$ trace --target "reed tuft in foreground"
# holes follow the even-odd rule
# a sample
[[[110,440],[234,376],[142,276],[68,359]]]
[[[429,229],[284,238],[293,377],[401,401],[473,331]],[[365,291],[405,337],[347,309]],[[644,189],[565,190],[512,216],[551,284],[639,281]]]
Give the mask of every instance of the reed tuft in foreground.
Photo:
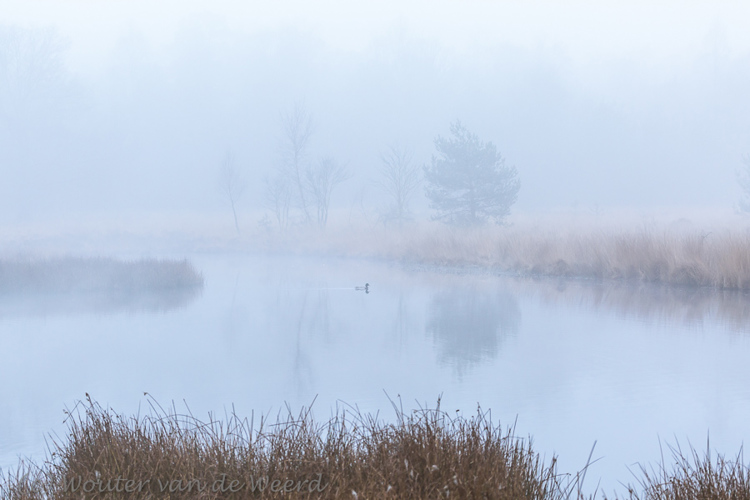
[[[98,405],[88,397],[68,413],[66,440],[51,440],[48,459],[41,466],[24,461],[13,471],[0,472],[0,500],[165,498],[174,499],[265,499],[288,498],[361,499],[398,499],[481,498],[491,499],[580,500],[597,497],[598,489],[587,495],[582,492],[587,467],[575,474],[558,474],[556,457],[547,463],[533,450],[530,440],[515,438],[512,428],[504,430],[493,422],[489,413],[478,410],[474,418],[452,417],[438,407],[407,412],[395,405],[396,421],[389,424],[348,406],[323,423],[316,422],[308,408],[294,416],[289,408],[272,423],[266,417],[243,419],[232,413],[222,421],[211,417],[205,422],[171,408],[166,410],[151,400],[149,415],[126,417]],[[633,500],[750,500],[750,471],[741,453],[733,460],[717,455],[699,455],[692,447],[687,455],[678,447],[672,449],[672,469],[663,464],[636,472],[636,485],[628,485],[624,497]]]
[[[687,454],[678,446],[670,447],[672,459],[672,469],[668,468],[664,461],[656,467],[640,466],[640,473],[635,486],[628,485],[629,500],[750,500],[750,468],[745,464],[742,450],[735,459],[728,459],[717,453],[712,460],[710,446],[702,456],[693,447]]]
[[[547,465],[525,440],[519,439],[492,422],[490,415],[479,410],[474,418],[451,417],[437,407],[408,413],[397,409],[397,422],[388,424],[349,408],[339,412],[327,422],[316,423],[308,408],[295,415],[278,416],[274,424],[263,418],[256,422],[230,415],[223,422],[212,418],[207,422],[152,404],[149,416],[124,417],[89,400],[68,413],[68,440],[52,443],[48,460],[41,466],[25,463],[0,479],[0,497],[6,500],[88,498],[318,498],[353,499],[376,498],[415,499],[432,498],[561,499],[576,495],[577,476],[557,475],[554,458]]]

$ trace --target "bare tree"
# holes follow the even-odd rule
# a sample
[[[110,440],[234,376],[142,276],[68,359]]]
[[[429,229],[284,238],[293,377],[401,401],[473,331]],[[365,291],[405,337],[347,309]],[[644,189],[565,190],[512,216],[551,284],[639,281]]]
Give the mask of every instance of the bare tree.
[[[236,230],[239,235],[240,233],[236,210],[236,202],[240,199],[246,188],[247,184],[237,169],[235,159],[233,152],[227,151],[221,163],[220,168],[219,187],[221,192],[229,202],[231,206]]]
[[[318,225],[323,229],[327,223],[331,196],[335,187],[349,178],[349,174],[345,166],[340,164],[331,158],[327,157],[317,162],[314,167],[309,167],[305,172],[306,187],[312,201],[315,205]]]
[[[750,213],[750,156],[743,157],[744,167],[737,172],[737,179],[742,191],[742,195],[738,205],[739,210],[743,213]]]
[[[0,27],[0,112],[7,117],[15,119],[24,118],[35,111],[45,112],[51,107],[58,106],[60,100],[58,95],[65,78],[65,68],[63,58],[66,47],[65,41],[52,29],[24,29],[17,27]]]
[[[385,216],[386,220],[394,220],[400,223],[408,218],[410,200],[421,182],[420,167],[413,163],[413,153],[411,149],[403,146],[392,145],[387,152],[380,154],[382,165],[380,169],[381,177],[380,184],[391,199],[392,205]]]
[[[287,178],[296,198],[296,202],[302,212],[305,222],[309,224],[312,220],[310,202],[307,195],[304,163],[306,159],[309,140],[313,132],[312,117],[302,103],[296,103],[291,113],[282,113],[283,139],[281,147],[281,154],[283,162],[284,174]]]
[[[273,214],[280,229],[284,229],[288,227],[290,220],[289,216],[292,197],[292,187],[289,179],[283,172],[277,170],[272,177],[265,178],[265,202],[266,206]]]

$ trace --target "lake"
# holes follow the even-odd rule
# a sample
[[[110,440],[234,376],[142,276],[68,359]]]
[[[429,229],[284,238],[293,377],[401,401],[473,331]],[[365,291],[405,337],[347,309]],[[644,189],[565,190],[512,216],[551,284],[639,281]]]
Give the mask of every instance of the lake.
[[[0,468],[13,467],[21,455],[43,460],[47,434],[64,436],[63,411],[89,393],[94,400],[126,415],[149,411],[149,394],[164,407],[173,403],[179,412],[189,408],[196,417],[220,416],[233,408],[239,415],[276,414],[287,402],[294,411],[313,402],[313,414],[321,421],[346,404],[393,420],[392,400],[407,408],[434,407],[439,397],[444,411],[469,417],[480,407],[506,426],[515,424],[517,436],[533,436],[536,449],[548,458],[557,453],[562,472],[574,472],[584,465],[595,442],[592,464],[585,483],[589,491],[599,482],[607,492],[632,479],[627,467],[660,459],[660,442],[704,449],[709,436],[711,448],[733,456],[750,434],[750,296],[742,293],[577,281],[517,279],[470,269],[457,272],[368,261],[203,254],[189,257],[206,279],[201,293],[174,293],[155,296],[52,296],[0,297]],[[369,283],[369,294],[354,288]]]

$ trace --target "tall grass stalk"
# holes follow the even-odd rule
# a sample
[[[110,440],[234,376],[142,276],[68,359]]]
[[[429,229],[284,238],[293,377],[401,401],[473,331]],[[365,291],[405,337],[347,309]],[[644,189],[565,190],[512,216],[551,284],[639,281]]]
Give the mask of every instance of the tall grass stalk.
[[[289,407],[273,421],[266,416],[242,418],[232,412],[222,420],[209,415],[208,421],[201,421],[188,412],[180,415],[173,406],[165,409],[149,398],[149,414],[126,417],[87,398],[67,413],[67,438],[50,440],[48,459],[41,465],[22,460],[16,469],[0,473],[0,500],[101,498],[106,499],[139,498],[200,499],[229,498],[433,499],[440,498],[570,500],[598,497],[598,487],[588,495],[583,488],[593,449],[586,466],[576,474],[559,474],[555,456],[547,463],[533,449],[531,441],[515,437],[514,427],[504,428],[493,422],[490,413],[478,410],[474,417],[451,416],[438,407],[407,412],[395,404],[396,418],[391,424],[347,406],[326,421],[316,422],[309,407],[295,414]],[[662,458],[661,463],[634,471],[635,483],[627,485],[623,497],[632,500],[750,500],[750,470],[741,451],[734,460],[708,451],[701,455],[692,447],[687,451],[671,446],[671,466]]]
[[[655,466],[642,466],[636,474],[636,485],[628,485],[628,493],[630,500],[750,500],[750,468],[745,463],[742,448],[734,460],[717,453],[713,457],[707,442],[706,452],[702,454],[692,447],[688,450],[683,450],[679,444],[669,448],[671,455],[671,469],[662,456],[662,462]]]

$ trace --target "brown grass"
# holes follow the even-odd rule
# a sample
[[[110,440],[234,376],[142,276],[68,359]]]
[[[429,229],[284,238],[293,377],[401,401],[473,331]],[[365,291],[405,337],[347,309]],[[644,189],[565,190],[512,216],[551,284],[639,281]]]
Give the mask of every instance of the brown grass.
[[[124,417],[93,402],[88,398],[68,413],[67,439],[51,441],[49,458],[40,466],[23,461],[16,470],[0,473],[0,500],[100,498],[104,499],[141,498],[198,499],[229,498],[433,499],[444,498],[530,499],[545,500],[597,498],[598,490],[588,495],[583,492],[586,468],[574,475],[557,473],[555,457],[548,464],[534,451],[530,440],[515,438],[512,427],[505,430],[493,423],[489,413],[478,410],[474,418],[452,417],[438,407],[406,413],[394,404],[396,423],[386,423],[349,406],[324,423],[316,423],[309,408],[294,416],[289,408],[271,424],[267,418],[246,420],[230,413],[223,422],[212,417],[205,423],[189,414],[178,414],[174,407],[166,410],[151,400],[149,416]],[[701,455],[691,447],[687,454],[678,446],[672,449],[671,469],[663,459],[658,466],[640,467],[623,497],[632,500],[750,500],[750,467],[745,465],[742,451],[732,460],[709,452]]]
[[[473,229],[461,229],[432,225],[414,225],[401,229],[373,228],[369,230],[351,230],[321,234],[305,233],[291,233],[270,238],[266,248],[274,251],[293,249],[299,252],[312,252],[337,255],[372,257],[438,266],[476,266],[497,271],[524,275],[570,277],[603,280],[623,280],[684,286],[702,286],[723,289],[750,290],[750,233],[724,231],[719,233],[648,228],[613,230],[591,228],[584,230],[575,230],[504,227],[488,227]]]
[[[69,412],[67,441],[52,443],[50,457],[41,467],[26,463],[0,479],[0,498],[11,500],[49,498],[340,498],[344,499],[371,498],[415,499],[432,498],[559,499],[578,496],[581,476],[557,475],[554,459],[546,465],[527,440],[519,439],[493,422],[489,414],[478,411],[474,418],[451,417],[438,407],[407,413],[398,408],[396,423],[386,423],[348,408],[324,423],[316,423],[309,409],[303,409],[296,417],[290,412],[271,425],[266,418],[256,422],[229,415],[224,422],[212,418],[207,422],[152,404],[150,415],[126,418],[89,400]]]
[[[512,230],[486,234],[479,232],[453,232],[428,239],[422,243],[414,240],[403,258],[421,260],[419,249],[423,244],[428,250],[426,260],[441,264],[488,266],[523,274],[600,279],[627,280],[685,286],[708,286],[723,289],[750,289],[750,236],[729,234],[707,235],[645,230],[620,232],[600,231],[588,234],[523,233]]]
[[[636,484],[628,486],[628,496],[632,500],[750,500],[750,468],[745,464],[742,449],[734,460],[717,454],[712,460],[710,446],[702,456],[692,446],[687,454],[678,446],[670,448],[672,459],[672,469],[668,468],[664,460],[656,467],[641,466]]]

